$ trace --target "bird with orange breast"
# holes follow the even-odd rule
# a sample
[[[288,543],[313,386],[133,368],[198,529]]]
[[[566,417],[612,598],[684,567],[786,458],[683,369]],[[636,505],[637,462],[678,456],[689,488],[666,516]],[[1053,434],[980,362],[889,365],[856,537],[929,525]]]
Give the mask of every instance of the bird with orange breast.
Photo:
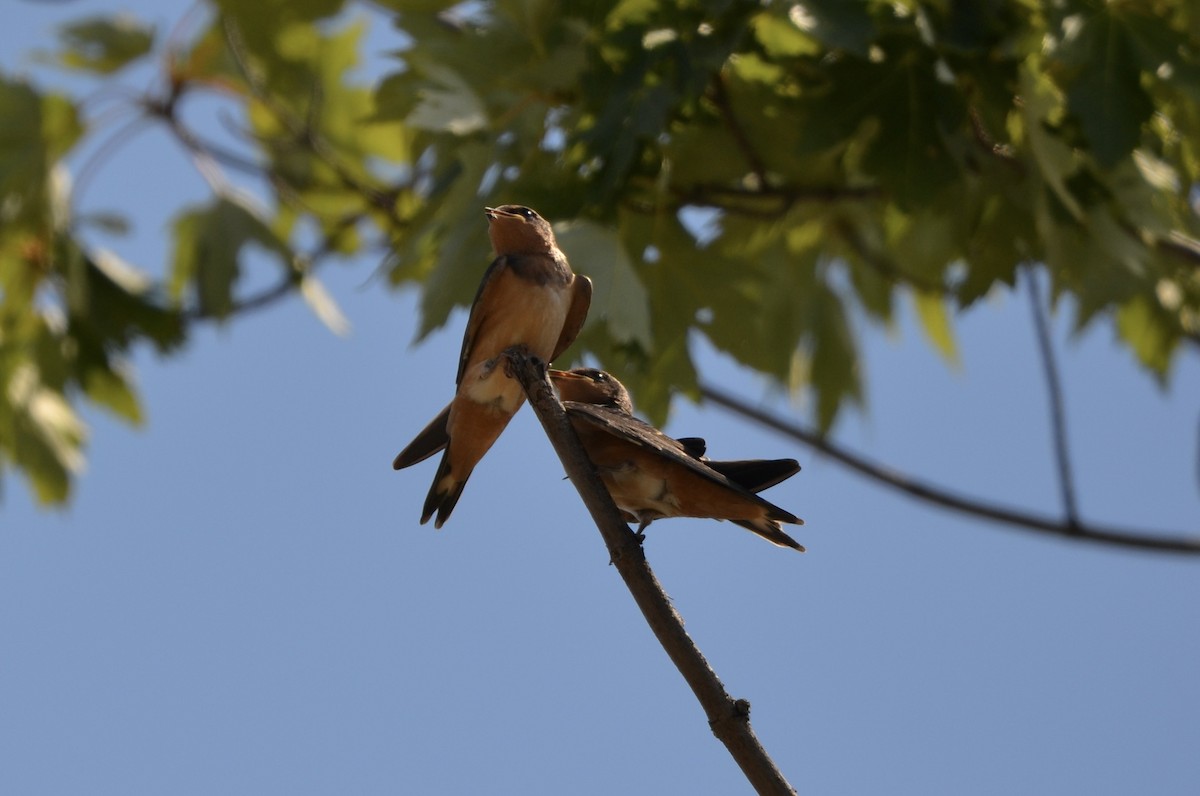
[[[405,468],[445,450],[423,507],[422,525],[436,513],[435,527],[440,529],[453,510],[475,466],[499,436],[526,398],[520,383],[506,374],[502,353],[512,346],[525,346],[532,355],[550,363],[574,341],[584,323],[591,301],[592,285],[588,277],[574,274],[558,246],[550,224],[532,209],[517,204],[485,209],[489,224],[489,237],[496,256],[484,275],[471,308],[463,341],[453,401],[394,459],[394,469]]]
[[[590,367],[569,371],[551,370],[547,372],[562,401],[566,414],[611,496],[629,521],[639,521],[639,533],[655,519],[674,517],[697,517],[731,521],[778,545],[804,552],[805,548],[783,531],[780,523],[803,524],[803,520],[759,497],[757,493],[794,475],[801,468],[794,459],[715,461],[704,458],[705,442],[698,438],[674,439],[632,415],[632,405],[627,389],[610,374]]]

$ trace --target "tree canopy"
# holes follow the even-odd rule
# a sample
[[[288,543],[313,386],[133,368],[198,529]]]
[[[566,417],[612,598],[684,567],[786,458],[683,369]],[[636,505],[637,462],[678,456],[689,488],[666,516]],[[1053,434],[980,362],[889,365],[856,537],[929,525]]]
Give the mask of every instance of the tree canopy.
[[[422,335],[439,326],[474,294],[488,247],[481,206],[519,200],[552,219],[573,266],[597,284],[590,319],[571,356],[590,355],[629,385],[642,412],[661,420],[673,392],[699,395],[690,342],[694,334],[791,389],[811,391],[818,427],[828,431],[842,409],[865,398],[852,318],[892,323],[900,301],[911,300],[933,347],[954,360],[954,316],[1028,267],[1045,269],[1055,298],[1071,297],[1078,327],[1109,323],[1151,376],[1166,384],[1178,348],[1200,342],[1200,233],[1196,210],[1200,154],[1200,10],[1162,1],[805,2],[401,2],[211,0],[168,32],[125,17],[82,17],[61,30],[58,49],[35,58],[119,86],[133,65],[154,65],[159,77],[150,89],[115,94],[136,125],[157,125],[177,139],[212,187],[209,201],[176,209],[169,263],[129,263],[101,245],[131,226],[116,196],[107,212],[79,213],[72,194],[74,157],[92,136],[115,148],[128,142],[133,126],[112,131],[80,95],[14,75],[0,75],[0,467],[22,471],[45,503],[65,501],[87,437],[76,408],[88,400],[135,424],[143,415],[125,363],[136,345],[175,354],[196,324],[222,321],[296,291],[335,328],[342,318],[319,282],[319,270],[371,256],[384,261],[388,284],[421,289]],[[362,42],[366,25],[395,25],[395,50],[365,63]],[[250,291],[248,272],[273,269],[274,288]],[[202,97],[219,100],[226,110],[217,124]]]

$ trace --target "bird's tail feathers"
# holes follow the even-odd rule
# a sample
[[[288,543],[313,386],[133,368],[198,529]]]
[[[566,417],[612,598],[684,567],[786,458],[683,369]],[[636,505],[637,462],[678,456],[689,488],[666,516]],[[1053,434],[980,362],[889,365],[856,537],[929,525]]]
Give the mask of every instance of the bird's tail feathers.
[[[778,484],[799,472],[801,468],[795,459],[773,459],[771,460],[746,460],[718,461],[708,460],[704,462],[708,467],[722,474],[731,481],[752,492],[757,493]]]
[[[395,458],[393,464],[394,469],[402,469],[420,462],[445,449],[449,443],[449,436],[447,428],[450,405],[447,405]]]
[[[791,548],[801,552],[805,552],[805,547],[799,543],[781,529],[779,522],[773,519],[756,522],[747,520],[733,520],[734,523],[754,533],[778,546]],[[791,518],[798,523],[803,523],[795,517]]]
[[[451,464],[448,451],[443,457],[424,504],[420,523],[424,524],[437,512],[437,517],[434,523],[435,528],[440,529],[451,514],[458,501],[467,482],[467,477],[460,480],[450,478]]]

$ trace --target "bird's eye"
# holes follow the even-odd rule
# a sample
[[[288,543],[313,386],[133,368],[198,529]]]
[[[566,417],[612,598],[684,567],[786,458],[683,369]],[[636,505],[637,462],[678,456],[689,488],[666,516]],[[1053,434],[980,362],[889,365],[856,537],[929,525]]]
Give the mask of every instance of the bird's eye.
[[[606,382],[608,379],[607,374],[603,372],[597,372],[595,379],[600,382]]]
[[[532,209],[522,207],[520,211],[521,215],[528,219],[532,220],[534,216]]]

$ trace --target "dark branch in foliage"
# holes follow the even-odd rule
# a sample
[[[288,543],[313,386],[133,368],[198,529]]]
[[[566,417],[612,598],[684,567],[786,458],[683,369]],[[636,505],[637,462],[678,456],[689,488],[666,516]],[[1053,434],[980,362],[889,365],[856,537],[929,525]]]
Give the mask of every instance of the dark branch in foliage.
[[[737,118],[730,99],[724,75],[718,71],[713,77],[710,85],[709,96],[718,111],[722,121],[734,140],[739,150],[753,174],[755,187],[762,189],[768,185],[765,163],[749,139],[743,127]]]
[[[1200,268],[1200,243],[1177,232],[1171,232],[1167,237],[1157,240],[1156,245],[1171,254],[1187,262],[1194,267]]]

